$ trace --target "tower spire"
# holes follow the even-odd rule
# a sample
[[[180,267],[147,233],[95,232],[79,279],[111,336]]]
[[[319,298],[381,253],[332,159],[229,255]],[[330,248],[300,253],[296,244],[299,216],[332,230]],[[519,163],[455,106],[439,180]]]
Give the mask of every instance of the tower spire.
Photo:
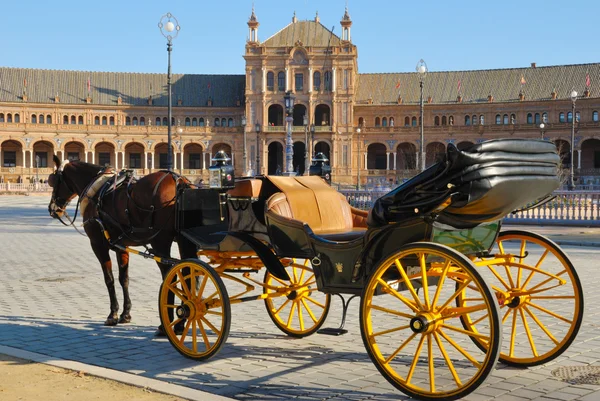
[[[248,21],[247,24],[249,28],[249,34],[248,41],[251,42],[258,42],[258,26],[260,25],[256,16],[255,12],[254,1],[252,4],[252,11]]]

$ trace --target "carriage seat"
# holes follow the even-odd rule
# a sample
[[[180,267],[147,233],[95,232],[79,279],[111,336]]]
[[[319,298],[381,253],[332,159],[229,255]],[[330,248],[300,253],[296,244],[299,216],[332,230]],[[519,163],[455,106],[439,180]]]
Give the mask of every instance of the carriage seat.
[[[234,188],[228,191],[227,193],[230,197],[235,198],[248,198],[257,199],[260,193],[262,185],[262,180],[250,178],[246,179],[236,180]]]
[[[290,224],[306,223],[314,234],[327,240],[339,242],[351,241],[364,235],[367,227],[366,222],[368,212],[357,209],[351,206],[343,195],[332,188],[319,177],[315,176],[285,177],[273,177],[269,176],[268,179],[281,190],[269,198],[266,204],[267,215],[273,214],[290,220]]]

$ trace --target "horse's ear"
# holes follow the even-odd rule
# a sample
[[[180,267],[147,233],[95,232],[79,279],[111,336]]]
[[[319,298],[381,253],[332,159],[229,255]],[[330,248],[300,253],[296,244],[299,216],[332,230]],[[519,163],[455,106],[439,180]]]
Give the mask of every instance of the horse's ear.
[[[56,169],[59,170],[61,165],[61,161],[55,154],[53,157],[53,160],[56,166]]]

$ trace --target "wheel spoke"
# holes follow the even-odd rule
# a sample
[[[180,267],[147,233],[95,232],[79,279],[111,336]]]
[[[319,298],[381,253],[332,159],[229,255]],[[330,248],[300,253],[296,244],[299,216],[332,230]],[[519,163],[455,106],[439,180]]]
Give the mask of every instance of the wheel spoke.
[[[326,305],[322,303],[318,302],[318,301],[311,297],[306,297],[305,299],[318,306],[325,310],[326,306]]]
[[[179,340],[179,344],[182,345],[183,345],[185,338],[186,338],[192,322],[194,320],[188,320],[186,323],[185,327],[180,339]]]
[[[572,324],[572,320],[568,320],[568,319],[562,316],[548,310],[538,305],[531,302],[532,301],[527,301],[526,304],[550,315],[569,324]]]
[[[523,306],[525,307],[523,308],[530,316],[534,321],[555,344],[555,345],[559,345],[559,342],[551,333],[539,320],[535,314],[533,314],[527,306]]]
[[[413,333],[390,355],[384,362],[385,364],[389,364],[390,361],[395,358],[398,354],[406,345],[412,341],[417,334],[418,333]],[[373,335],[371,335],[369,339],[374,340]]]
[[[371,308],[377,310],[388,313],[405,318],[410,319],[414,317],[414,315],[410,315],[402,312],[392,310],[381,306],[375,305],[371,305]]]
[[[389,293],[398,299],[402,302],[408,307],[415,312],[419,312],[419,308],[415,306],[412,302],[391,287],[384,281],[380,278],[379,279],[378,277],[377,282],[383,286],[383,287],[388,289]],[[411,287],[412,289],[412,284]],[[420,302],[419,305],[420,307]]]
[[[461,328],[446,324],[443,324],[442,327],[446,328],[453,331],[464,334],[470,337],[474,337],[482,340],[486,342],[487,343],[489,343],[490,337],[476,332],[470,331],[465,330]]]
[[[538,261],[535,266],[535,268],[536,269],[531,271],[529,275],[523,284],[524,285],[520,288],[526,288],[529,283],[529,282],[533,277],[536,271],[534,270],[539,270],[540,267],[543,262],[550,251],[550,249],[546,249]]]
[[[471,281],[470,277],[467,281],[463,282],[455,292],[439,309],[439,310],[443,310],[467,287]]]
[[[386,330],[374,333],[371,335],[374,337],[391,333],[407,329],[408,328],[410,328],[410,325],[403,325],[405,326],[401,326]]]
[[[435,378],[434,363],[434,359],[432,345],[433,339],[432,341],[431,334],[427,334],[427,339],[429,367],[429,371],[430,391],[435,394]]]
[[[284,303],[274,312],[274,315],[278,315],[290,301],[289,299],[286,299]]]
[[[471,306],[467,307],[463,307],[449,308],[442,311],[443,316],[441,317],[444,319],[448,319],[453,318],[467,314],[487,309],[487,304],[481,304],[479,305]]]
[[[533,338],[532,337],[526,318],[522,309],[521,307],[519,310],[521,317],[529,342],[532,352],[535,357],[538,357],[538,355]]]
[[[442,270],[437,286],[431,306],[434,309],[436,305],[438,300],[446,277],[447,277],[447,273],[450,266],[451,262],[450,260],[446,260],[446,262]]]
[[[301,301],[310,317],[315,325],[318,321],[318,320],[313,313],[311,309],[308,305],[305,299],[302,299]]]
[[[193,320],[192,323],[192,351],[195,353],[197,353],[197,337],[196,320]]]
[[[203,278],[201,285],[198,291],[198,296],[201,297],[199,296],[203,293],[209,278],[208,275],[204,275]]]
[[[304,331],[304,322],[302,312],[301,303],[299,300],[296,302],[297,306],[297,310],[300,327],[300,331]]]
[[[286,324],[288,328],[291,327],[291,323],[294,315],[294,311],[296,306],[296,303],[294,302],[293,301],[291,307],[287,322]]]
[[[534,295],[530,296],[530,299],[574,299],[577,297],[575,296],[558,296],[560,295],[552,296],[539,296]]]
[[[198,326],[200,330],[206,349],[207,350],[209,350],[211,346],[210,343],[206,330],[203,325],[202,322],[204,319],[202,319],[198,321]]]
[[[512,287],[510,286],[509,286],[496,270],[493,265],[487,265],[488,268],[491,272],[498,280],[503,286],[504,284],[505,289],[508,290]]]
[[[434,337],[439,348],[442,354],[447,366],[451,373],[458,387],[462,387],[462,384],[458,375],[450,358],[449,357],[437,332],[433,332]]]
[[[510,344],[510,348],[509,355],[512,357],[514,354],[514,349],[516,333],[517,332],[516,327],[516,317],[517,311],[513,309],[512,328]]]
[[[221,331],[216,328],[209,320],[204,317],[200,317],[200,320],[206,324],[217,336],[219,336],[221,335]]]
[[[422,335],[414,355],[413,360],[406,378],[406,384],[410,383],[411,380],[414,373],[414,371],[418,362],[422,347],[425,339],[425,335]]]
[[[473,364],[473,366],[477,368],[478,370],[481,366],[481,364],[475,359],[465,350],[461,347],[455,342],[445,333],[440,329],[438,330],[440,334],[440,335],[458,351]]]
[[[398,259],[395,260],[395,265],[397,269],[401,275],[404,281],[406,286],[413,297],[414,300],[419,309],[423,309],[423,308],[420,301],[418,296],[414,288],[403,267]],[[383,282],[384,281],[380,278],[379,277],[379,281]],[[388,286],[391,290],[393,290],[392,288]]]
[[[427,273],[427,269],[425,261],[425,255],[426,254],[422,253],[419,256],[419,261],[421,268],[422,283],[422,287],[424,298],[426,308],[427,308],[428,311],[430,307],[429,297],[428,278]]]
[[[524,258],[525,258],[526,252],[527,241],[523,239],[521,240],[520,255],[520,263],[522,263]],[[517,283],[516,281],[517,288],[521,288],[520,286],[522,274],[522,270],[523,269],[519,268],[517,274]]]
[[[179,299],[183,301],[187,301],[188,299],[185,295],[185,294],[181,292],[178,288],[174,287],[173,284],[169,284],[168,287],[168,289],[176,295]]]
[[[544,285],[550,281],[554,279],[556,279],[560,280],[559,277],[560,276],[565,273],[566,273],[566,269],[561,272],[551,277],[550,277],[543,281],[528,289],[531,293],[531,291],[535,291],[538,287],[540,287]]]
[[[181,270],[177,270],[177,272],[176,273],[182,288],[184,292],[188,299],[192,299],[192,297],[186,282],[185,281],[181,273]]]
[[[507,309],[506,313],[505,314],[502,319],[502,324],[504,324],[506,320],[510,313],[511,313],[512,309]]]

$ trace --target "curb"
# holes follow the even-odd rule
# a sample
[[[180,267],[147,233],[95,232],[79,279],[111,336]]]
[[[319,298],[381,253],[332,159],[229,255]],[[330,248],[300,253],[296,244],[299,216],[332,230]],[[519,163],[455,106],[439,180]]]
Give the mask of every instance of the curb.
[[[68,360],[62,359],[7,346],[0,345],[0,353],[19,358],[74,371],[82,371],[89,375],[111,380],[141,388],[146,388],[155,392],[175,396],[189,400],[196,401],[235,401],[234,399],[166,382],[129,373]]]

